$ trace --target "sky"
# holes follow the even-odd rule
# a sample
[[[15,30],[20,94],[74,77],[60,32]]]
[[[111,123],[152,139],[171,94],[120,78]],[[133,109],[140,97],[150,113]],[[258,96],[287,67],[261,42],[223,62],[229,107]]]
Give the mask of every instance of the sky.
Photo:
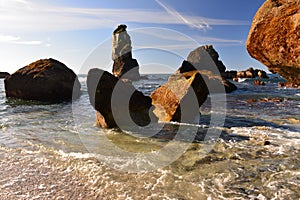
[[[120,0],[15,0],[0,0],[0,71],[6,71],[11,73],[39,59],[53,58],[62,62],[77,73],[85,73],[91,68],[96,67],[111,71],[111,36],[114,29],[120,24],[127,24],[127,30],[131,37],[133,50],[133,57],[139,61],[141,73],[169,73],[175,71],[192,50],[202,45],[212,44],[228,70],[242,70],[251,67],[267,70],[265,66],[252,58],[247,52],[245,45],[253,17],[265,0],[191,0],[187,1],[179,0],[132,0],[128,1]]]

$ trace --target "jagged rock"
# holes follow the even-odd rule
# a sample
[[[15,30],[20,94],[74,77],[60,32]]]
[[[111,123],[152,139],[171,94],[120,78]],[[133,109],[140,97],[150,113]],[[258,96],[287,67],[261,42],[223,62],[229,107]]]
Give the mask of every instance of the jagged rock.
[[[200,114],[199,107],[204,103],[207,98],[208,94],[208,89],[205,82],[200,73],[196,70],[188,72],[178,73],[173,75],[169,77],[168,82],[161,86],[151,93],[152,103],[155,107],[154,114],[158,117],[159,121],[170,122],[170,121],[185,122],[193,122],[197,115]]]
[[[113,73],[116,77],[121,78],[123,78],[135,81],[140,79],[139,69],[139,65],[137,61],[137,60],[132,58],[132,51],[131,40],[129,35],[126,30],[127,26],[123,24],[118,26],[118,28],[114,30],[112,38],[112,60],[114,61],[112,74]]]
[[[181,66],[176,72],[177,74],[189,72],[194,71],[199,71],[202,76],[206,82],[207,84],[211,85],[214,89],[214,91],[210,91],[215,93],[219,92],[220,93],[226,91],[224,92],[229,93],[237,89],[237,88],[234,84],[229,81],[228,81],[220,76],[215,74],[209,70],[197,70],[192,64],[187,61],[183,61],[182,65]],[[206,65],[205,62],[202,62],[205,59],[202,59],[201,63],[202,67]],[[217,87],[223,86],[225,88],[215,88]]]
[[[207,70],[211,71],[215,74],[221,73],[225,72],[226,68],[222,62],[223,61],[217,60],[219,59],[219,55],[215,50],[212,45],[205,45],[200,47],[199,47],[194,50],[188,55],[187,60],[190,63],[196,68],[199,70]],[[214,66],[218,66],[216,70]]]
[[[5,78],[10,75],[8,72],[0,72],[0,76],[1,80],[3,78]]]
[[[145,126],[152,122],[157,121],[157,118],[152,114],[152,109],[151,98],[147,96],[144,96],[142,92],[137,91],[134,87],[130,82],[125,82],[121,79],[119,79],[108,72],[98,69],[91,69],[88,73],[87,79],[87,83],[89,98],[92,105],[97,112],[96,116],[96,120],[97,124],[103,128],[123,128],[129,126]]]
[[[295,1],[277,0],[267,0],[258,10],[253,20],[246,44],[249,54],[253,57],[261,62],[268,67],[270,72],[278,73],[294,85],[300,85],[300,32],[300,1],[294,0]]]
[[[5,91],[7,97],[13,97],[27,100],[50,101],[48,102],[57,101],[61,101],[70,100],[73,98],[78,98],[80,94],[80,84],[76,75],[72,70],[62,63],[51,58],[49,59],[42,59],[32,63],[18,70],[11,75],[6,77],[4,81],[5,85]]]

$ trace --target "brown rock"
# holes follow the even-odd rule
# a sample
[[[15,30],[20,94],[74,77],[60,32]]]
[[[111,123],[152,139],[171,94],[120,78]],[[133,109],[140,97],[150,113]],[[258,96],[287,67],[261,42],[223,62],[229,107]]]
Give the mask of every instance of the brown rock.
[[[10,75],[8,72],[0,72],[0,79],[5,78]]]
[[[265,85],[265,82],[261,81],[256,79],[255,81],[254,79],[254,85],[262,86]]]
[[[91,69],[88,73],[87,79],[87,83],[89,98],[92,105],[97,112],[96,116],[97,124],[104,128],[122,128],[138,126],[145,126],[152,122],[158,121],[151,113],[152,106],[150,97],[144,96],[142,92],[137,91],[134,87],[130,82],[124,82],[111,74],[105,71],[98,69]]]
[[[195,70],[200,72],[207,84],[210,84],[214,90],[215,91],[210,91],[215,93],[220,92],[218,93],[224,92],[229,93],[237,89],[237,88],[234,84],[218,75],[214,73],[210,70],[198,70],[198,68],[203,68],[200,66],[208,66],[210,65],[206,63],[212,63],[211,59],[207,58],[204,58],[206,56],[204,55],[209,56],[206,52],[200,52],[204,50],[197,48],[199,52],[196,54],[202,54],[201,56],[202,58],[195,58],[198,56],[194,55],[193,54],[194,60],[194,64],[199,67],[197,67],[197,70],[191,63],[187,61],[183,61],[182,65],[181,66],[176,72],[177,74],[195,71]],[[224,88],[219,88],[220,86],[224,86]],[[198,60],[197,62],[195,61]]]
[[[76,75],[72,70],[62,63],[51,58],[49,59],[42,59],[28,65],[20,69],[11,75],[6,77],[4,81],[5,85],[6,97],[13,97],[27,100],[50,101],[58,101],[71,100],[73,96],[73,98],[78,98],[80,94],[80,84]]]
[[[178,73],[169,77],[169,79],[167,83],[161,86],[151,93],[152,103],[155,107],[154,113],[159,119],[159,121],[170,122],[170,121],[185,122],[192,122],[199,113],[199,107],[204,103],[207,98],[208,94],[208,89],[205,82],[198,70],[194,70],[194,71],[182,73],[183,74]]]
[[[233,78],[233,81],[238,82],[239,82],[239,78]]]
[[[295,1],[277,0],[267,0],[259,9],[254,17],[247,41],[247,49],[250,55],[267,66],[271,72],[278,73],[290,82],[296,85],[300,85],[300,32],[300,1],[294,0]]]

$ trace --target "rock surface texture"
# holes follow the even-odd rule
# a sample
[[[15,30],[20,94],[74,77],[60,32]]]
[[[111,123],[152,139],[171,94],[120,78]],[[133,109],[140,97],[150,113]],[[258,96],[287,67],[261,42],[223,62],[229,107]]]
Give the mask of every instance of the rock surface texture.
[[[157,120],[151,113],[152,106],[150,97],[144,96],[142,92],[137,91],[134,87],[130,82],[123,82],[123,80],[119,79],[108,72],[98,69],[91,69],[88,73],[87,79],[87,83],[89,98],[92,105],[97,112],[96,117],[96,122],[100,127],[105,128],[122,128],[132,126],[146,126],[151,122]]]
[[[72,70],[62,63],[51,58],[49,59],[42,59],[32,63],[18,70],[11,75],[6,77],[4,81],[5,85],[5,91],[7,97],[13,97],[28,100],[34,100],[51,102],[54,101],[63,101],[70,100],[73,98],[78,98],[80,94],[80,84],[76,75]]]
[[[253,57],[261,62],[268,67],[271,72],[277,73],[284,77],[291,83],[295,85],[300,85],[300,0],[267,0],[258,10],[253,20],[246,44],[249,54]]]
[[[114,61],[112,74],[113,73],[116,77],[121,78],[123,78],[135,81],[140,79],[139,69],[139,65],[137,61],[137,60],[132,58],[132,51],[131,40],[129,35],[126,30],[127,26],[125,25],[119,25],[117,29],[113,31],[112,42],[112,60]]]
[[[208,89],[205,82],[198,70],[193,71],[187,72],[180,74],[175,74],[169,77],[168,82],[161,86],[151,93],[152,103],[155,107],[154,114],[158,117],[159,121],[168,122],[172,121],[183,122],[193,122],[196,117],[199,113],[199,107],[204,103],[207,98],[208,94]]]

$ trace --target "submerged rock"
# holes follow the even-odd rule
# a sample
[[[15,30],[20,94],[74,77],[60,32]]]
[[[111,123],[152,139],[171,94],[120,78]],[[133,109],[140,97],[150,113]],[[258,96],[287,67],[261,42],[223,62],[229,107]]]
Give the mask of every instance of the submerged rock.
[[[5,91],[7,97],[13,97],[27,100],[50,101],[61,101],[70,100],[73,98],[78,98],[80,94],[80,84],[76,75],[72,70],[62,63],[51,58],[49,59],[42,59],[32,63],[18,70],[11,75],[6,77],[4,81],[5,85]]]
[[[295,1],[277,0],[266,0],[264,4],[259,8],[253,20],[246,44],[248,52],[254,58],[258,60],[268,67],[270,71],[279,74],[295,86],[300,84],[300,31],[300,1],[294,0]]]
[[[158,117],[159,121],[170,122],[170,121],[185,122],[193,122],[195,118],[199,115],[199,107],[204,103],[207,98],[208,94],[208,89],[205,82],[200,73],[196,70],[188,72],[178,73],[170,76],[168,82],[161,86],[151,93],[152,103],[155,107],[154,114]]]
[[[8,72],[0,72],[0,79],[6,78],[6,77],[10,75]]]
[[[127,26],[122,24],[123,25],[119,25],[117,29],[113,31],[112,42],[112,60],[114,61],[112,73],[117,77],[122,78],[120,77],[127,79],[135,81],[140,79],[139,69],[139,65],[137,61],[137,60],[132,58],[132,51],[131,40],[129,35],[126,30]]]
[[[136,90],[133,85],[129,82],[124,82],[111,74],[109,72],[98,69],[91,69],[88,73],[87,79],[87,83],[89,98],[92,105],[95,109],[97,111],[96,118],[97,125],[101,126],[103,128],[119,128],[129,126],[146,126],[151,122],[155,122],[156,119],[153,115],[151,110],[152,110],[151,98]]]

